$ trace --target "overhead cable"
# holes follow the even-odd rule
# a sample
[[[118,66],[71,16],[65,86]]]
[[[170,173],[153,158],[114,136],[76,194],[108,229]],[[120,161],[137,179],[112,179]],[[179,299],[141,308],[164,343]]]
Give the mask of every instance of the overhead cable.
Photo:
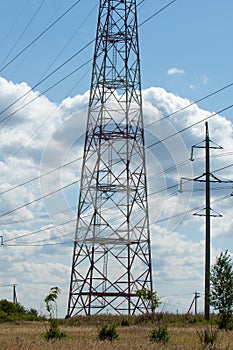
[[[0,69],[0,73],[19,57],[29,48],[36,42],[47,32],[58,22],[68,13],[82,0],[78,0],[72,5],[53,22],[44,30],[33,40],[25,47],[15,56],[2,67]]]
[[[5,58],[1,65],[0,70],[1,68],[4,64],[12,52],[19,42],[21,38],[22,38],[26,31],[28,29],[32,22],[35,18],[36,16],[39,12],[46,0],[43,0],[38,7],[35,12],[32,16],[29,21],[26,25],[24,29],[17,39],[13,45],[11,49]]]

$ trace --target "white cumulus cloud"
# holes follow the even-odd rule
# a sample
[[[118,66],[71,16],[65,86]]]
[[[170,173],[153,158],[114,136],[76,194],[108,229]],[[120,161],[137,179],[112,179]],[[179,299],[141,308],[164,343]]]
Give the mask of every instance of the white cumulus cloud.
[[[170,75],[185,74],[185,70],[175,67],[171,67],[173,68],[168,69],[167,74]]]

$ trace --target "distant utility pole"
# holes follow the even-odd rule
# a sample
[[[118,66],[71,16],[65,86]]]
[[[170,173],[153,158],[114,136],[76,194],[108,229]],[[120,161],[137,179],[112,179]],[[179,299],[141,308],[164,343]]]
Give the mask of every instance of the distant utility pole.
[[[182,192],[182,180],[188,180],[200,182],[205,182],[206,186],[206,191],[205,189],[206,197],[206,204],[204,209],[205,213],[204,214],[199,212],[192,215],[205,216],[206,218],[206,233],[205,256],[205,301],[204,314],[207,321],[210,319],[210,306],[209,302],[210,284],[210,261],[211,239],[211,234],[210,230],[211,228],[210,221],[210,217],[222,217],[222,215],[215,212],[210,206],[210,182],[227,183],[232,183],[233,181],[229,180],[222,180],[213,175],[210,171],[210,149],[222,149],[222,147],[214,144],[210,139],[209,136],[208,122],[206,122],[205,125],[206,130],[205,137],[204,141],[197,145],[193,145],[191,151],[191,156],[190,160],[194,162],[193,153],[194,148],[205,148],[205,173],[195,178],[191,179],[183,177],[180,182],[180,192]],[[210,143],[214,145],[210,147]]]
[[[14,283],[5,285],[1,286],[3,287],[13,287],[13,301],[12,299],[13,303],[17,303],[18,302],[17,299],[16,288],[17,284],[12,284]]]
[[[194,296],[192,300],[191,304],[187,313],[189,314],[194,303],[194,311],[196,316],[197,314],[197,300],[200,296],[200,292],[199,294],[196,290],[194,293]]]
[[[16,288],[17,284],[12,284],[13,288],[13,303],[17,303],[17,299]]]

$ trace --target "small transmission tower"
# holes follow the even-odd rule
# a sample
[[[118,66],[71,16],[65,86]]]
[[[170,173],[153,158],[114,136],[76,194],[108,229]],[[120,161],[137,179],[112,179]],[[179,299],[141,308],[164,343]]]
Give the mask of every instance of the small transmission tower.
[[[107,313],[130,314],[149,312],[150,305],[136,295],[137,290],[145,289],[152,290],[152,276],[146,178],[144,140],[139,55],[137,15],[137,9],[136,0],[100,0],[89,104],[86,136],[84,150],[78,209],[76,232],[74,246],[67,317],[71,317],[80,313],[90,314]]]

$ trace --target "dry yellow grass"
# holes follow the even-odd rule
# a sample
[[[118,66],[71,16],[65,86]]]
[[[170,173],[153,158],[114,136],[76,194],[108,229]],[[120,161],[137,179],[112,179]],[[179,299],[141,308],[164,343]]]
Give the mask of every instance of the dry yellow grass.
[[[119,339],[112,342],[106,341],[101,341],[97,339],[98,327],[91,325],[81,325],[77,327],[71,326],[60,326],[59,328],[67,334],[67,339],[51,341],[47,341],[43,338],[49,323],[43,322],[27,322],[29,323],[8,324],[0,324],[0,350],[18,350],[22,349],[31,350],[36,350],[41,349],[46,350],[50,350],[54,349],[59,350],[130,350],[154,349],[179,350],[199,350],[204,349],[201,345],[200,341],[197,335],[197,329],[202,328],[197,326],[189,327],[169,327],[170,342],[164,346],[164,345],[149,341],[149,335],[152,329],[151,325],[142,326],[116,327],[119,334]],[[215,350],[233,350],[233,332],[220,332]],[[205,347],[206,350],[211,348]]]

